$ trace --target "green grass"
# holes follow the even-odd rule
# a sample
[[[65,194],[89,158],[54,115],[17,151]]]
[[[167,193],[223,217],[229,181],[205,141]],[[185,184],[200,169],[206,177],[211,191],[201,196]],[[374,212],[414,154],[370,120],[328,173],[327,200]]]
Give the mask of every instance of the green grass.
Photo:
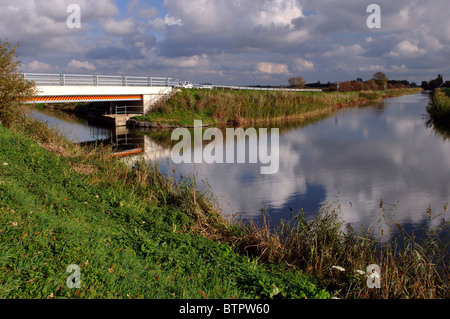
[[[0,126],[0,261],[0,298],[272,298],[326,298],[331,295],[319,288],[312,278],[281,263],[263,264],[253,257],[237,253],[230,246],[195,233],[196,225],[213,222],[211,218],[207,220],[193,208],[203,203],[201,196],[190,193],[192,186],[188,181],[177,186],[155,173],[138,169],[133,171],[118,161],[87,152],[77,156],[57,156],[41,147],[34,141],[17,132]],[[66,269],[71,263],[81,267],[81,289],[69,289],[66,285],[67,276]],[[71,168],[77,166],[92,166],[93,173],[84,176]]]
[[[447,95],[447,97],[450,97],[450,88],[441,88],[439,89]]]
[[[430,121],[438,130],[447,132],[450,131],[450,89],[444,88],[440,89],[436,89],[433,94],[431,103],[427,108],[428,113],[430,117]]]
[[[151,112],[145,116],[136,117],[137,120],[157,123],[179,125],[183,126],[192,125],[194,119],[201,120],[206,124],[214,124],[218,125],[227,123],[242,124],[249,124],[274,121],[278,122],[305,118],[329,112],[342,107],[361,104],[374,100],[419,92],[415,89],[404,89],[381,91],[341,92],[294,92],[272,91],[233,91],[211,90],[193,90],[183,89],[165,102],[159,105]]]
[[[148,121],[154,123],[163,123],[169,125],[184,127],[193,125],[193,119],[202,120],[204,124],[209,124],[213,123],[210,113],[206,110],[175,109],[168,113],[162,109],[158,109],[158,110],[150,113],[145,116],[136,116],[135,119],[139,121]]]

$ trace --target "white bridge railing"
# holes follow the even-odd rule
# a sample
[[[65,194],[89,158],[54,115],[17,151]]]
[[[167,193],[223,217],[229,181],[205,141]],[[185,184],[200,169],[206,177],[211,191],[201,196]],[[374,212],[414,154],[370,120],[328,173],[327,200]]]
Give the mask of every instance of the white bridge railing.
[[[116,86],[141,87],[164,86],[172,86],[176,84],[171,78],[155,77],[120,76],[94,75],[57,74],[26,73],[24,73],[24,78],[29,81],[33,81],[37,86]]]
[[[116,86],[139,87],[151,87],[155,86],[162,87],[180,87],[178,80],[174,81],[170,78],[158,77],[117,76],[99,75],[87,75],[65,74],[53,74],[31,73],[24,73],[24,77],[26,80],[33,81],[38,86]],[[260,87],[236,86],[228,86],[212,85],[212,88],[223,90],[244,90],[267,91],[281,91],[306,92],[323,91],[320,89],[302,89],[282,88]]]
[[[298,92],[322,92],[322,89],[301,89],[285,88],[265,87],[258,87],[238,86],[225,86],[213,85],[214,90],[215,89],[224,90],[242,90],[263,91],[277,91]]]

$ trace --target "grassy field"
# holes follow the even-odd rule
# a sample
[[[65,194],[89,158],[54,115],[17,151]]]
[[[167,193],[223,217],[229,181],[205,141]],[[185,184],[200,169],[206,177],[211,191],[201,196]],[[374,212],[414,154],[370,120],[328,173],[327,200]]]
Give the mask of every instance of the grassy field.
[[[47,138],[51,135],[37,122],[26,129],[33,131],[34,139],[0,125],[0,266],[0,298],[258,298],[284,297],[289,298],[328,298],[330,294],[318,287],[312,277],[291,269],[282,263],[262,264],[253,256],[237,253],[230,246],[208,237],[201,234],[205,223],[218,230],[224,227],[218,215],[207,215],[211,208],[203,195],[195,191],[188,179],[178,185],[160,175],[157,168],[141,164],[140,168],[132,170],[119,161],[110,159],[107,152],[77,149],[73,146],[62,147],[64,142],[62,137]],[[81,288],[69,289],[65,283],[69,275],[66,270],[73,263],[81,268]]]
[[[416,93],[420,89],[395,89],[384,91],[371,91],[331,93],[319,92],[295,92],[273,91],[233,91],[211,90],[193,90],[183,89],[168,100],[159,105],[151,112],[145,116],[134,117],[139,121],[146,121],[157,123],[183,126],[192,125],[193,119],[202,120],[204,124],[216,125],[231,124],[235,125],[244,124],[251,124],[269,122],[284,122],[292,120],[299,120],[331,112],[340,108],[363,104],[371,101],[408,94]]]

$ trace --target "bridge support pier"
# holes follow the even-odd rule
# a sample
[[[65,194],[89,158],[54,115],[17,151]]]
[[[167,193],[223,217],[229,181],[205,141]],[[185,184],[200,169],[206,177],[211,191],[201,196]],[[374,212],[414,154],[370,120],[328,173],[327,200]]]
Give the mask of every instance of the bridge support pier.
[[[164,87],[156,94],[144,94],[142,99],[143,103],[143,110],[144,114],[146,114],[151,111],[152,107],[159,102],[166,100],[172,96],[172,94],[177,92],[178,90],[174,91],[172,87]]]
[[[144,114],[147,114],[152,108],[154,104],[153,102],[152,104],[153,98],[154,100],[154,95],[145,94],[147,95],[143,95],[142,99],[143,103],[143,110]]]

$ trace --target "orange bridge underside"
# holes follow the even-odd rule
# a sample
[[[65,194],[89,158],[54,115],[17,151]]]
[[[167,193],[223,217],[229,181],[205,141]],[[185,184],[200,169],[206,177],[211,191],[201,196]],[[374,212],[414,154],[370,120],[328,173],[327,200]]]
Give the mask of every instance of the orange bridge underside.
[[[38,96],[25,101],[28,102],[40,103],[63,102],[71,102],[71,101],[75,102],[108,101],[132,100],[142,100],[142,95],[96,95],[94,96]]]

